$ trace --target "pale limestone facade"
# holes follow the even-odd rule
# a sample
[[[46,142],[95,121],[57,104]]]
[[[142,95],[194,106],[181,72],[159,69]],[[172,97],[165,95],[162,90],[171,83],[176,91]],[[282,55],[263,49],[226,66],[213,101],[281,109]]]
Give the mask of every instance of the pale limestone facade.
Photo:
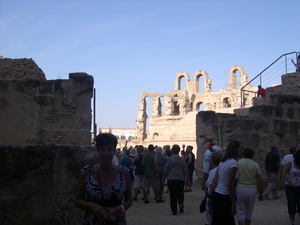
[[[229,76],[229,85],[228,89],[220,89],[219,92],[212,92],[212,81],[209,77],[208,73],[204,71],[196,71],[192,80],[189,75],[185,72],[178,73],[174,82],[174,90],[170,91],[165,94],[160,94],[156,92],[141,92],[138,114],[136,132],[137,138],[137,142],[144,144],[144,145],[151,144],[162,146],[168,144],[192,145],[196,148],[196,124],[195,117],[203,103],[205,111],[211,111],[233,113],[233,110],[240,107],[241,103],[241,87],[248,83],[248,75],[244,70],[242,66],[233,66],[230,71]],[[257,87],[248,85],[246,90],[251,91],[244,94],[244,100],[246,108],[252,105],[252,100],[256,95]],[[152,117],[148,118],[147,111],[147,97],[152,98],[152,105],[150,106],[152,110]],[[182,87],[181,82],[184,78],[186,82],[186,87]],[[239,78],[240,84],[237,84],[237,72],[239,72]],[[199,92],[199,87],[203,85],[203,92]],[[203,84],[200,82],[200,78],[203,78]]]

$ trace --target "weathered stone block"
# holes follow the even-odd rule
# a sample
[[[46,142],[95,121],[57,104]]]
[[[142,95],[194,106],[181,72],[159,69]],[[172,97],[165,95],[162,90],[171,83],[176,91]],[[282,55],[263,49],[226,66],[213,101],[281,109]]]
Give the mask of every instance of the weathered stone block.
[[[300,96],[294,95],[278,94],[271,94],[269,98],[273,105],[277,106],[281,106],[286,103],[289,104],[293,104],[295,103],[300,104]]]
[[[283,108],[279,107],[275,107],[275,117],[277,117],[282,118],[283,114]]]
[[[282,134],[287,133],[288,129],[288,122],[283,120],[273,120],[273,133],[280,134]]]
[[[200,111],[198,114],[202,120],[200,121],[207,124],[209,124],[214,120],[215,116],[215,112],[213,111]]]
[[[294,117],[294,109],[292,108],[288,108],[287,111],[287,116],[289,119],[293,119]]]
[[[1,166],[0,175],[0,224],[44,224],[55,225],[82,224],[82,220],[83,210],[76,209],[74,205],[74,198],[80,171],[86,165],[95,165],[98,161],[98,155],[95,147],[90,146],[42,145],[16,145],[0,144],[0,162]]]
[[[273,115],[273,111],[274,107],[269,105],[261,105],[257,106],[254,106],[249,109],[250,116],[256,117],[254,116],[265,117],[271,117]]]
[[[27,58],[19,59],[15,59],[5,58],[0,60],[0,81],[1,79],[8,80],[24,80],[29,79],[42,80],[46,80],[45,76],[43,72],[32,59],[25,59]]]
[[[299,122],[289,121],[288,124],[288,133],[293,134],[298,134],[299,132],[300,127],[300,123]]]

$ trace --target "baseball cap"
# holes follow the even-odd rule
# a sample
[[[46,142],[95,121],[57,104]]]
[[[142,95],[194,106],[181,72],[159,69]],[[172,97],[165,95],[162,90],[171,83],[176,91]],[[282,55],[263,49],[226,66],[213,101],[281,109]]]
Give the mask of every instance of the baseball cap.
[[[215,151],[222,151],[222,149],[218,146],[215,145],[211,148]]]
[[[214,146],[216,144],[213,142],[211,142],[207,145],[210,147]]]

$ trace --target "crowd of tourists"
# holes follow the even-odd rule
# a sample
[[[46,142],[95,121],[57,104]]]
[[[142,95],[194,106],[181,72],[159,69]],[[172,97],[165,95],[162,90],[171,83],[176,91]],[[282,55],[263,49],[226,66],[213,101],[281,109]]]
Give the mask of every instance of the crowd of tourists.
[[[203,172],[203,176],[201,188],[206,192],[202,211],[206,211],[205,220],[205,225],[216,225],[223,224],[234,225],[236,219],[239,225],[250,225],[255,202],[257,195],[259,201],[270,200],[270,196],[271,192],[274,201],[280,198],[276,192],[276,188],[279,178],[283,176],[286,181],[285,187],[290,225],[294,225],[296,212],[300,215],[300,149],[296,151],[296,147],[290,147],[290,153],[284,157],[281,164],[277,145],[271,146],[271,151],[266,154],[264,162],[266,174],[269,180],[268,185],[263,192],[263,185],[260,167],[252,158],[254,154],[253,150],[249,148],[245,148],[240,140],[234,140],[229,143],[227,147],[220,152],[219,146],[217,151],[213,142],[209,143],[208,148],[204,155]]]
[[[184,192],[192,192],[193,182],[193,176],[195,168],[195,156],[193,152],[193,146],[166,145],[162,147],[150,145],[146,147],[140,145],[133,147],[117,149],[117,139],[113,134],[103,133],[96,136],[96,144],[100,162],[96,165],[88,165],[83,168],[78,184],[75,200],[75,206],[85,210],[83,224],[126,224],[125,211],[132,206],[133,202],[141,200],[146,204],[150,204],[149,194],[152,190],[155,197],[155,203],[164,203],[163,194],[165,189],[169,193],[171,214],[184,213]],[[251,159],[255,153],[252,149],[244,147],[241,141],[233,140],[223,149],[210,142],[203,158],[203,173],[201,189],[206,193],[200,207],[200,212],[205,212],[204,224],[208,225],[235,224],[236,219],[239,225],[250,224],[256,197],[259,201],[270,200],[271,193],[274,200],[280,199],[275,189],[279,177],[283,176],[286,181],[285,187],[290,225],[294,225],[295,214],[300,212],[300,151],[294,147],[290,147],[290,154],[286,155],[281,164],[277,145],[271,146],[271,151],[265,156],[265,168],[269,182],[264,192],[262,180],[261,171],[257,163]]]

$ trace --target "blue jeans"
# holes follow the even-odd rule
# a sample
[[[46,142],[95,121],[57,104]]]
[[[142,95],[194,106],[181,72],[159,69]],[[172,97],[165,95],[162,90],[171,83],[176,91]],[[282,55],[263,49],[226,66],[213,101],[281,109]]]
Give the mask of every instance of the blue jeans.
[[[189,180],[192,185],[193,183],[193,174],[195,169],[193,169],[187,168],[188,174],[189,176]]]
[[[289,214],[294,215],[297,213],[299,213],[300,215],[300,188],[298,185],[296,189],[294,189],[289,185],[285,185],[285,191],[287,199],[288,211]]]

